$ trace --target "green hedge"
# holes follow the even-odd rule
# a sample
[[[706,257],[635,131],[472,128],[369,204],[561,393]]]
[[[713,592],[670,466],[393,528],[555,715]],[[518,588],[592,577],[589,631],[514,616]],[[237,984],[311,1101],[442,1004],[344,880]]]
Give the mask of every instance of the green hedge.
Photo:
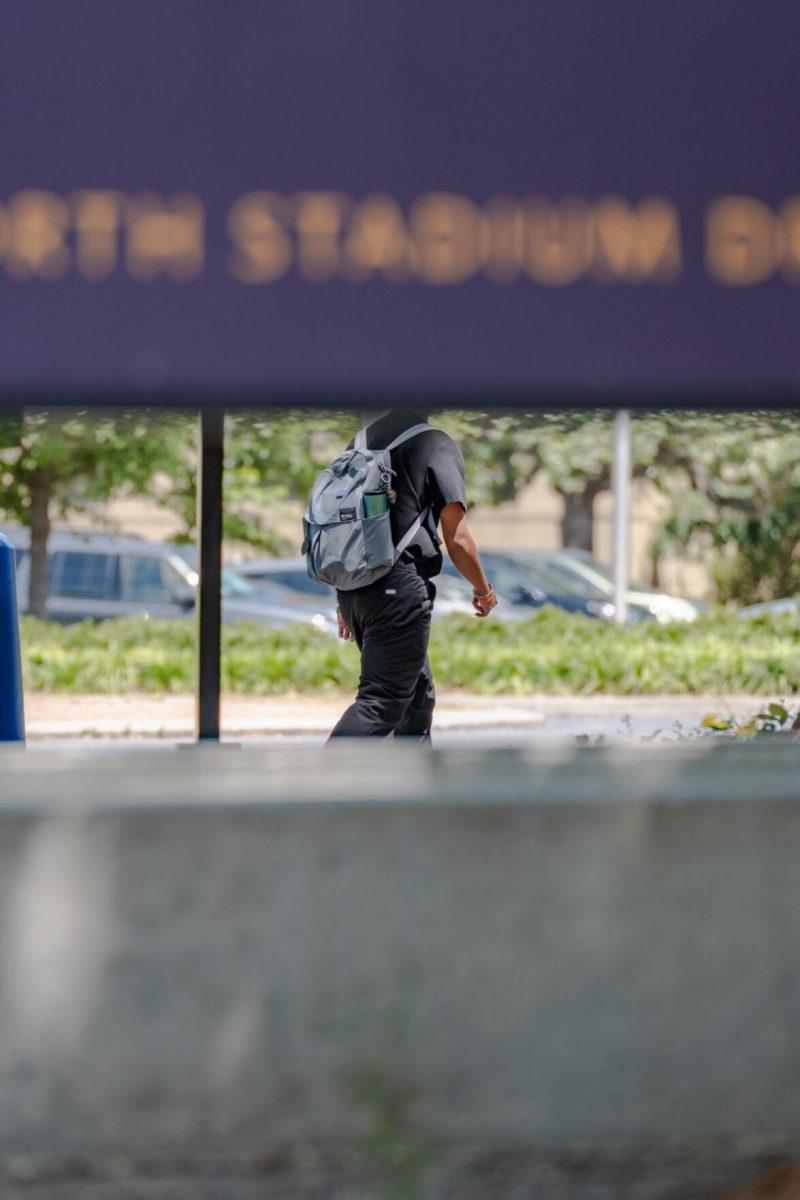
[[[698,693],[745,692],[790,695],[800,690],[800,620],[794,616],[747,622],[719,611],[705,616],[695,624],[663,627],[648,622],[626,630],[551,609],[542,609],[525,622],[504,624],[498,620],[451,619],[434,625],[430,654],[438,684],[483,693]],[[28,689],[74,693],[181,692],[191,690],[194,683],[194,625],[192,621],[160,622],[137,619],[62,627],[28,618],[23,621],[24,672]],[[249,625],[233,625],[224,629],[223,676],[226,691],[266,695],[291,691],[315,693],[355,687],[358,651],[310,628],[272,631]]]

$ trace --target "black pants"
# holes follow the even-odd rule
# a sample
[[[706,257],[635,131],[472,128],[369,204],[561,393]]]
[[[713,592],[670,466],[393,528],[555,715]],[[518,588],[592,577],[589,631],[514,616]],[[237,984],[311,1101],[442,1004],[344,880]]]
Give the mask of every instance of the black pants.
[[[361,673],[356,700],[345,712],[332,732],[331,737],[365,736],[384,737],[390,734],[429,742],[435,698],[434,686],[427,653],[435,588],[421,577],[413,565],[400,560],[388,575],[375,583],[355,591],[338,593],[339,606],[361,652]]]

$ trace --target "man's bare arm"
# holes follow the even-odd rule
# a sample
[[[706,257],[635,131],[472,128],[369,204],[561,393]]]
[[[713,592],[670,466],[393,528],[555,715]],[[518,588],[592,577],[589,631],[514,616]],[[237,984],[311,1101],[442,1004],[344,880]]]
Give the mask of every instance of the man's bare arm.
[[[486,616],[497,603],[496,597],[483,569],[476,543],[469,529],[464,509],[460,503],[451,503],[444,507],[440,517],[443,536],[449,556],[458,570],[473,587],[473,604],[479,616]]]

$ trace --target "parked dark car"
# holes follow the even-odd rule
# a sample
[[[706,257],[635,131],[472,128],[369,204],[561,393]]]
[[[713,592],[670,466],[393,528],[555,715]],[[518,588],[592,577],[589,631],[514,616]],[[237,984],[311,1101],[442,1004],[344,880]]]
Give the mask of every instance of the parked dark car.
[[[310,578],[307,571],[306,560],[300,557],[295,558],[266,559],[253,562],[241,562],[236,564],[237,571],[258,590],[277,584],[291,590],[300,602],[307,602],[312,599],[322,606],[327,598],[332,612],[335,612],[335,595],[332,589]],[[434,617],[438,619],[449,615],[471,615],[473,611],[471,600],[471,588],[456,572],[457,578],[449,577],[445,580],[437,581],[437,602],[434,609]]]
[[[549,604],[569,612],[575,612],[594,618],[610,621],[614,615],[614,606],[605,593],[583,581],[571,586],[566,578],[558,577],[539,562],[534,564],[510,552],[481,552],[481,560],[502,604],[525,607],[539,607]],[[648,615],[645,611],[632,606],[628,610],[628,623],[634,623]],[[445,573],[454,573],[457,569],[446,559]]]
[[[515,620],[523,617],[529,608],[550,604],[565,610],[607,620],[613,618],[614,606],[604,592],[578,578],[570,588],[566,580],[538,565],[534,566],[511,553],[487,552],[481,556],[501,602],[494,615],[495,619]],[[320,602],[328,598],[333,615],[335,600],[333,590],[308,577],[305,558],[273,559],[236,563],[237,572],[259,590],[277,583],[292,590],[300,603],[312,596]],[[442,575],[437,583],[439,598],[433,614],[438,617],[454,614],[472,614],[471,590],[450,560],[445,558]],[[628,620],[632,623],[646,615],[643,610],[629,608]]]
[[[613,599],[614,591],[613,570],[587,552],[573,549],[556,550],[538,550],[525,553],[519,557],[535,566],[541,565],[553,574],[574,582],[577,587],[583,581],[604,593],[609,600]],[[708,606],[702,602],[672,595],[661,590],[631,583],[627,595],[627,604],[643,610],[661,624],[693,622]]]
[[[54,532],[50,537],[48,551],[48,595],[46,605],[47,617],[64,625],[88,618],[98,620],[141,614],[160,619],[189,617],[195,607],[198,577],[194,567],[194,549],[107,535]],[[247,620],[276,629],[301,622],[332,633],[336,626],[322,606],[299,607],[277,586],[273,595],[255,593],[255,589],[228,567],[223,568],[223,621]],[[18,602],[21,612],[28,612],[30,555],[28,532],[22,528],[4,529],[16,549]]]
[[[260,592],[265,586],[278,584],[302,595],[315,597],[321,602],[327,600],[335,606],[335,598],[333,589],[312,579],[308,574],[305,557],[272,558],[249,562],[243,561],[237,562],[236,567],[238,574],[252,584]]]

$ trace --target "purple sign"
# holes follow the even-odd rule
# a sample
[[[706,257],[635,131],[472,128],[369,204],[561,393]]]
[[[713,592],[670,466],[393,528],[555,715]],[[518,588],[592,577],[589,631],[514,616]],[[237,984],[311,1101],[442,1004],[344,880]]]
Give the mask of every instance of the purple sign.
[[[459,403],[795,401],[800,377],[800,198],[795,129],[800,102],[800,9],[790,0],[673,0],[669,5],[619,0],[462,0],[457,5],[366,0],[170,0],[170,4],[92,0],[5,0],[0,60],[0,401],[312,403],[434,400]]]

